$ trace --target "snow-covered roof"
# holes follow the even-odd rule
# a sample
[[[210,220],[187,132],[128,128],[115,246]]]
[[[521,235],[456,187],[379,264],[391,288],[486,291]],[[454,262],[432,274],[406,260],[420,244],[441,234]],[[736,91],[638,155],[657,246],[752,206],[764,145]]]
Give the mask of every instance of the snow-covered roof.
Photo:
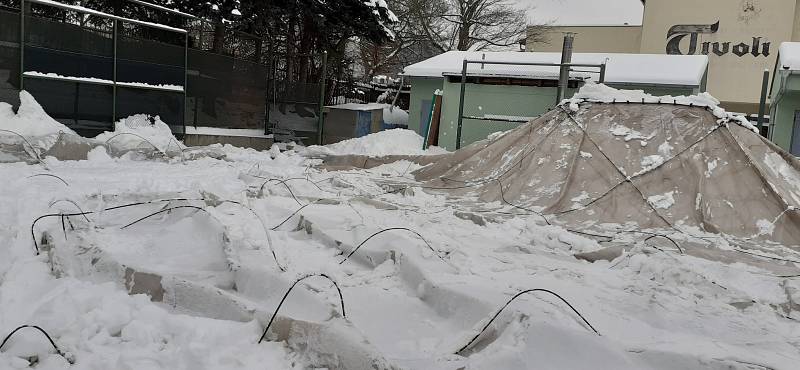
[[[796,70],[800,70],[800,42],[784,42],[780,44],[779,52],[780,58],[778,67],[779,69]]]
[[[384,104],[376,103],[361,104],[357,103],[347,103],[343,104],[328,106],[326,108],[334,109],[349,110],[361,111],[378,110],[384,108]]]
[[[530,12],[532,24],[546,24],[556,26],[586,26],[590,25],[599,26],[622,25],[642,25],[643,11],[643,3],[639,0],[519,0],[515,1],[523,6],[527,5],[533,8]]]
[[[605,83],[625,83],[699,86],[702,82],[708,63],[708,57],[704,55],[623,54],[617,53],[574,53],[572,59],[573,64],[596,64],[607,63]],[[450,51],[404,68],[404,75],[419,77],[440,77],[447,74],[461,74],[463,59],[502,62],[560,63],[561,53],[527,52],[478,52]],[[558,75],[558,67],[550,66],[494,65],[469,64],[468,74],[473,75],[538,76]],[[593,71],[597,69],[587,67],[575,69],[581,71]],[[596,73],[591,73],[591,78],[595,80],[600,76]]]

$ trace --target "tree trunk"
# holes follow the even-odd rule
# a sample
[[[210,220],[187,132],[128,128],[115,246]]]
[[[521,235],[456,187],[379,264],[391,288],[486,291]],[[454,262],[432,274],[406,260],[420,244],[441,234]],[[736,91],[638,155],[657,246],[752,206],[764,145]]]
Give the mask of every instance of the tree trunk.
[[[295,57],[296,29],[296,17],[292,15],[288,24],[286,40],[286,75],[285,77],[287,82],[294,80],[295,62],[296,62]]]
[[[222,54],[223,50],[225,35],[225,25],[220,21],[214,24],[214,37],[213,41],[212,52]]]
[[[470,24],[462,24],[459,29],[458,42],[457,46],[457,50],[461,51],[465,51],[469,49],[470,33]]]

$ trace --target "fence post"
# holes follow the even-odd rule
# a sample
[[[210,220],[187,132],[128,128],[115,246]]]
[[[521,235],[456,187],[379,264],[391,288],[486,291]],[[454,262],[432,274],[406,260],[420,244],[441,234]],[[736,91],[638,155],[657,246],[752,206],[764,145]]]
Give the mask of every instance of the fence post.
[[[460,92],[459,103],[459,109],[457,129],[456,140],[456,150],[460,149],[461,145],[462,131],[463,120],[464,102],[465,92],[467,73],[468,64],[468,60],[464,59],[463,62],[462,67]]]
[[[606,62],[603,62],[600,66],[600,70],[599,83],[605,83],[606,66]]]
[[[112,130],[117,117],[117,62],[118,38],[119,37],[118,28],[118,20],[114,18],[113,23],[113,60],[112,95]]]
[[[757,122],[759,133],[762,131],[765,118],[766,102],[768,93],[769,79],[770,72],[766,68],[763,73],[762,80],[762,86],[759,105],[758,115]],[[771,117],[769,118],[772,120],[775,118]],[[767,135],[764,136],[767,137]]]
[[[24,56],[25,34],[25,0],[20,0],[20,38],[19,49],[20,55],[19,76],[20,80],[19,81],[20,91],[24,90]]]
[[[323,142],[323,113],[325,102],[326,88],[327,66],[327,51],[323,51],[322,60],[322,67],[320,77],[320,95],[319,102],[318,125],[318,136],[317,141],[320,146]]]
[[[188,86],[188,61],[189,39],[189,33],[187,28],[187,32],[185,34],[184,59],[184,69],[183,73],[184,77],[182,107],[183,109],[183,114],[182,121],[183,131],[182,133],[185,137],[186,131],[186,117],[187,107],[186,109]],[[193,124],[195,128],[197,127],[196,118],[196,111],[195,113],[195,117],[193,120]]]
[[[557,93],[555,105],[557,106],[565,97],[567,89],[569,85],[570,68],[571,68],[570,64],[572,59],[574,35],[574,33],[569,32],[565,32],[563,42],[561,59],[561,63]]]

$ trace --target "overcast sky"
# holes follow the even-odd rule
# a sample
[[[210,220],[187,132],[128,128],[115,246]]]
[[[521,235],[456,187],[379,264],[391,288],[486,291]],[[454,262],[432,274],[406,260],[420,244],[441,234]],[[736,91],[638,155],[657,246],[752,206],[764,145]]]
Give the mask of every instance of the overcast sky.
[[[626,23],[636,25],[641,25],[643,7],[640,0],[513,0],[524,6],[533,7],[533,10],[529,12],[529,17],[532,23],[551,23],[555,25],[617,25]]]

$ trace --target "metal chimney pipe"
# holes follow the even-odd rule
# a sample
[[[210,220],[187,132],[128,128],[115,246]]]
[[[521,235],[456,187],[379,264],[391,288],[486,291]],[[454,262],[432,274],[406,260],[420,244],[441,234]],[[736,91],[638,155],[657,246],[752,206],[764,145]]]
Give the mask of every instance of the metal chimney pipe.
[[[567,32],[564,35],[561,60],[561,64],[559,76],[556,105],[560,103],[565,98],[566,90],[568,86],[569,76],[569,66],[564,65],[571,63],[573,51],[573,45],[575,33]]]

